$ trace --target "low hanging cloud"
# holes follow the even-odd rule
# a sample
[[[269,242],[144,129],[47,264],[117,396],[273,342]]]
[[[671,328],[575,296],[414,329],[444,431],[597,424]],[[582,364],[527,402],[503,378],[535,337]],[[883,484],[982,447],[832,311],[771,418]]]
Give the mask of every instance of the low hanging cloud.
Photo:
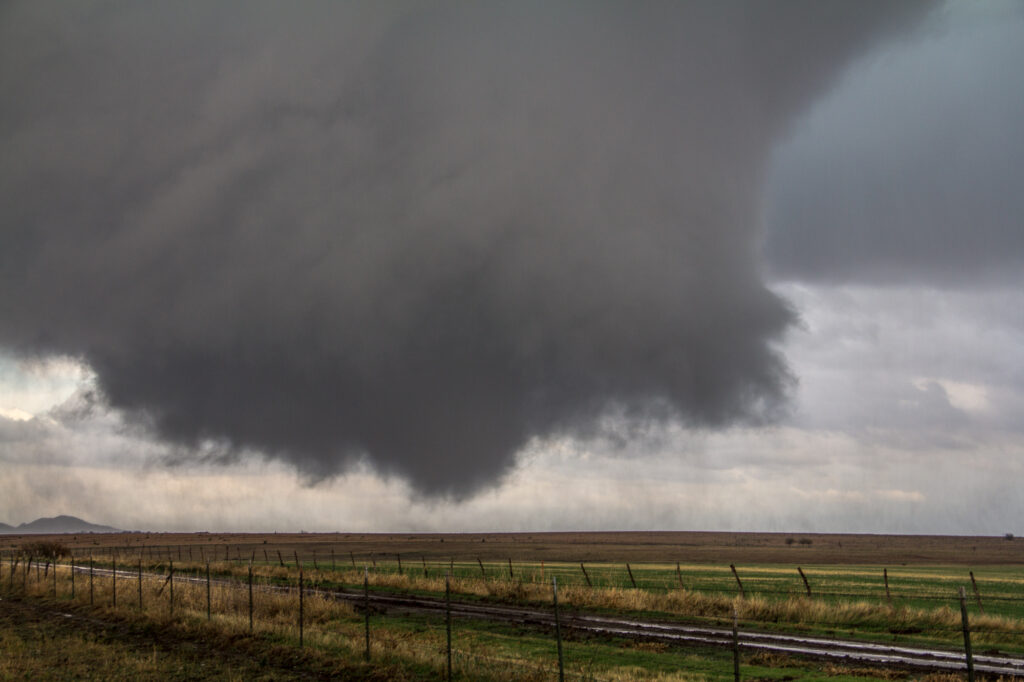
[[[918,3],[723,2],[622,5],[324,3],[286,10],[275,4],[216,2],[196,5],[77,3],[72,7],[36,1],[4,4],[0,19],[0,345],[20,355],[72,355],[94,370],[104,401],[172,443],[188,446],[214,441],[284,459],[311,477],[328,476],[365,457],[381,472],[405,477],[421,492],[461,494],[496,480],[531,437],[588,433],[610,412],[631,420],[677,420],[706,427],[763,420],[783,409],[792,376],[772,344],[794,319],[791,310],[760,281],[755,227],[763,166],[773,143],[852,58],[924,13]]]

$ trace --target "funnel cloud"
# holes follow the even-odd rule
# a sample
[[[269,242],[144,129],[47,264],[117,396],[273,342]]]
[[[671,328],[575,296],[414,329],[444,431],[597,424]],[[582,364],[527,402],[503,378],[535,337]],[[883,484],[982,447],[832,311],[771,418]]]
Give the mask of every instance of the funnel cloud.
[[[712,427],[771,419],[784,409],[793,377],[773,344],[795,319],[787,303],[766,288],[759,271],[757,225],[762,173],[772,145],[851,60],[922,13],[918,3],[724,2],[695,3],[309,3],[296,10],[271,3],[32,3],[5,3],[0,18],[0,346],[23,355],[72,355],[93,368],[103,400],[171,442],[191,447],[212,441],[286,460],[310,477],[330,476],[360,459],[430,495],[465,494],[498,480],[522,447],[535,437],[590,434],[607,415]]]

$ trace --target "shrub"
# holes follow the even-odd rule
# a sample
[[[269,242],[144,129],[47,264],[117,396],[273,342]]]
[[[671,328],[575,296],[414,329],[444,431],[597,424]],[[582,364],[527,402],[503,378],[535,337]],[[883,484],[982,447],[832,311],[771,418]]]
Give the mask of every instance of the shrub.
[[[787,537],[785,540],[785,544],[787,545],[791,545],[795,543],[795,539],[791,537]]]
[[[807,538],[802,538],[799,540],[799,544],[804,545],[811,545],[813,541],[811,539]]]
[[[1004,535],[1004,539],[1008,541],[1012,541],[1014,538],[1014,534],[1012,533],[1007,533]]]
[[[21,551],[25,554],[29,556],[47,559],[56,559],[69,554],[68,548],[63,543],[55,541],[38,541],[34,542],[24,543],[21,547]]]

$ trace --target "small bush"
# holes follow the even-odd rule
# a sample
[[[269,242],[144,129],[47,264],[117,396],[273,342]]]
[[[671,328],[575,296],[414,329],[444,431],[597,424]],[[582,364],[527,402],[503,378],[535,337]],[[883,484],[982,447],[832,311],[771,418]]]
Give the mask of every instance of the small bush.
[[[807,538],[802,538],[799,540],[799,544],[804,545],[810,545],[814,542],[811,539]]]
[[[1014,538],[1014,534],[1012,533],[1007,533],[1004,535],[1004,539],[1008,541],[1012,541]]]
[[[785,544],[787,545],[791,545],[795,543],[795,539],[791,537],[787,537],[785,540]]]

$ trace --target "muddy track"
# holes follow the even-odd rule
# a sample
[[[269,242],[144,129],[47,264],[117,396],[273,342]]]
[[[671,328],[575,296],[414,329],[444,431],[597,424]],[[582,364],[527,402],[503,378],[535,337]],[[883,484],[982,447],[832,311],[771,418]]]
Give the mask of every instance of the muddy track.
[[[751,631],[741,631],[738,636],[740,649],[804,656],[850,664],[936,672],[966,672],[966,663],[963,651],[957,651]],[[730,629],[679,624],[657,620],[605,617],[566,610],[560,616],[560,626],[578,634],[628,638],[632,640],[733,647],[733,633]],[[443,599],[371,592],[367,598],[362,591],[310,589],[307,593],[320,594],[361,606],[368,602],[373,610],[384,612],[444,614],[447,605]],[[554,627],[554,613],[547,609],[451,601],[452,617],[484,620],[536,627]],[[1024,679],[1024,657],[1006,655],[974,654],[974,668],[977,673]],[[205,583],[205,579],[176,574],[175,580]],[[137,571],[117,571],[118,577],[126,579],[138,578]],[[261,585],[259,589],[289,591],[295,588]],[[111,576],[111,569],[94,568],[96,576]],[[236,582],[218,579],[211,582],[219,585],[240,584]],[[164,575],[145,574],[148,579],[166,579]],[[76,571],[88,572],[89,568],[76,566]]]

